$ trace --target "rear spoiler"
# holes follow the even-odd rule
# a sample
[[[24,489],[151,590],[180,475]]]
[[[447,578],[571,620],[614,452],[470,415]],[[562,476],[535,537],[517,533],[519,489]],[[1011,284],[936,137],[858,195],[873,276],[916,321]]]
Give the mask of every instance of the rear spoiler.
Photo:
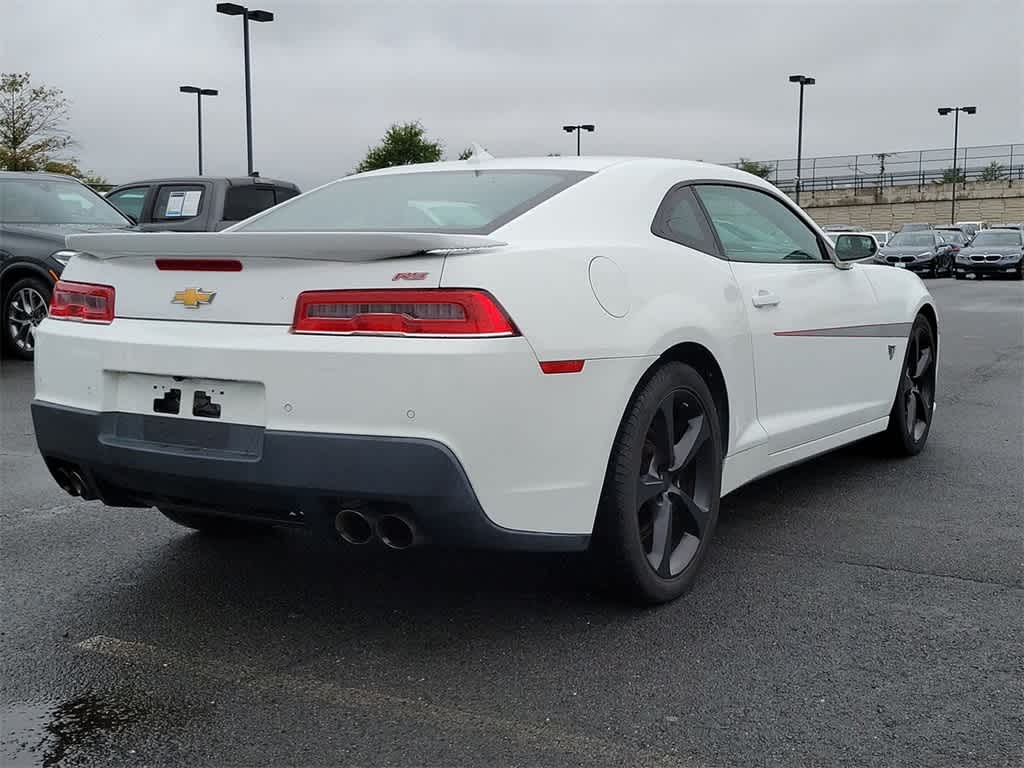
[[[69,249],[103,259],[138,256],[158,257],[233,258],[273,258],[357,262],[410,256],[426,252],[477,249],[505,246],[505,242],[481,235],[434,233],[379,232],[250,232],[176,233],[170,232],[130,233],[76,234],[66,236],[66,244]]]

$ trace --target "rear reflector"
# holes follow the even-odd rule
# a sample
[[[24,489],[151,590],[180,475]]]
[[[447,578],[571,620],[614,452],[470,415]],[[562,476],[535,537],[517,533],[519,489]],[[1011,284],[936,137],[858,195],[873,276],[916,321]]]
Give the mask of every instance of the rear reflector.
[[[393,290],[357,290],[311,291],[300,294],[297,301],[293,329],[297,333],[435,336],[518,336],[519,332],[496,300],[487,291],[472,289],[397,289]]]
[[[110,324],[114,317],[114,304],[115,290],[112,286],[59,281],[54,286],[49,313],[50,317],[59,319]]]
[[[229,259],[180,259],[160,258],[156,260],[156,265],[159,270],[166,271],[220,272],[241,272],[243,267],[239,260]]]
[[[546,361],[540,362],[541,371],[545,374],[577,373],[582,371],[584,366],[585,360],[562,360],[560,361]]]

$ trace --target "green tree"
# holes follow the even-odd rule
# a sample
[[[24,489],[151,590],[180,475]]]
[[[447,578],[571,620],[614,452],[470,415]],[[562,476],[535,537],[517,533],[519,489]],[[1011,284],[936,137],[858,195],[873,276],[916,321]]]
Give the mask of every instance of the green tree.
[[[467,160],[473,156],[474,151],[472,147],[467,147],[459,153],[457,160]]]
[[[958,168],[954,170],[953,168],[948,168],[943,171],[941,180],[937,182],[942,184],[963,183],[966,179],[963,169]]]
[[[107,180],[103,177],[90,170],[84,171],[79,168],[75,159],[65,161],[49,160],[43,163],[42,167],[37,169],[45,172],[61,174],[72,176],[77,178],[89,185],[102,187],[107,186],[111,186]]]
[[[428,140],[425,134],[425,129],[418,120],[401,124],[393,124],[387,131],[380,144],[369,148],[365,157],[355,171],[361,172],[396,166],[441,161],[443,153],[443,143]]]
[[[64,127],[68,117],[68,103],[60,89],[43,86],[32,86],[30,73],[0,73],[0,168],[18,171],[40,170],[49,161],[72,145],[72,140]]]
[[[980,176],[980,181],[998,181],[1005,178],[1005,167],[997,161],[993,161],[983,169]]]
[[[760,177],[766,179],[774,172],[774,166],[769,163],[764,163],[741,157],[736,167],[740,170],[747,172]]]

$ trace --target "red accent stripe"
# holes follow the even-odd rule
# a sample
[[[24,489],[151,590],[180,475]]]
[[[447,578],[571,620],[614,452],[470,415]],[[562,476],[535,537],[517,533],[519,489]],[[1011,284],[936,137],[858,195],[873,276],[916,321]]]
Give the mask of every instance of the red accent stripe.
[[[157,268],[162,271],[222,272],[240,272],[243,268],[241,261],[233,259],[179,259],[157,258],[156,263]]]
[[[786,331],[776,331],[773,335],[781,337],[818,337],[847,338],[902,338],[909,334],[912,323],[881,323],[879,324],[867,324]]]

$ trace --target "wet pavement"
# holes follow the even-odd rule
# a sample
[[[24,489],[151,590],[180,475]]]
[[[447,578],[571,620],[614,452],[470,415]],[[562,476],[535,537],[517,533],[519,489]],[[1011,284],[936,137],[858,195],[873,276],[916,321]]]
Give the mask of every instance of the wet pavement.
[[[31,366],[3,360],[0,391],[0,765],[482,765],[1020,765],[1024,756],[1024,623],[1024,287],[1020,283],[929,281],[942,313],[943,343],[937,417],[926,453],[908,462],[877,459],[863,446],[853,446],[748,486],[725,499],[714,547],[693,592],[673,605],[640,611],[615,603],[593,587],[584,557],[338,550],[296,530],[237,541],[210,540],[176,527],[154,511],[110,509],[66,497],[52,482],[34,448],[30,418]]]

